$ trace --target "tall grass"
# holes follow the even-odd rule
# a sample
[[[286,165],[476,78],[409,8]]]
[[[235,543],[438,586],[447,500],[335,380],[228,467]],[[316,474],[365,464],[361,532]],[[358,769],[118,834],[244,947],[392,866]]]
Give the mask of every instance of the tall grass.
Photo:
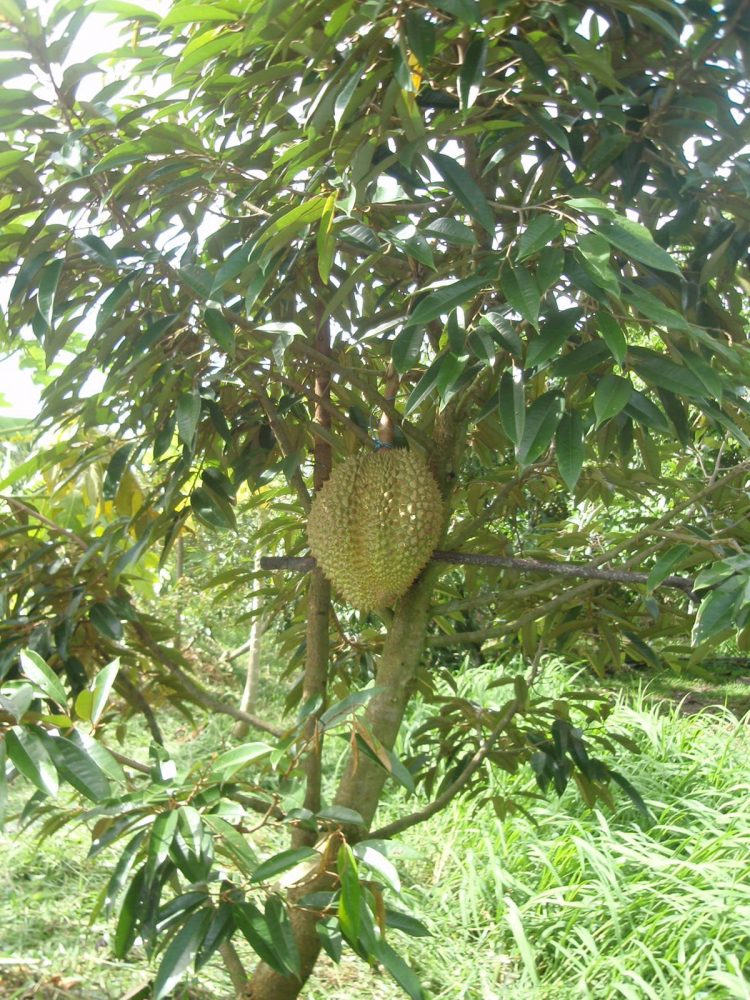
[[[750,742],[745,726],[727,711],[682,716],[675,706],[660,709],[646,702],[641,692],[618,704],[612,722],[638,741],[642,754],[619,765],[645,796],[656,822],[646,827],[625,801],[616,813],[588,812],[569,790],[560,802],[548,801],[534,810],[537,826],[520,816],[500,822],[485,811],[472,813],[465,804],[457,804],[411,838],[429,860],[417,870],[411,895],[434,929],[435,941],[416,956],[437,997],[470,1000],[569,998],[750,998]],[[503,782],[503,794],[525,781]]]

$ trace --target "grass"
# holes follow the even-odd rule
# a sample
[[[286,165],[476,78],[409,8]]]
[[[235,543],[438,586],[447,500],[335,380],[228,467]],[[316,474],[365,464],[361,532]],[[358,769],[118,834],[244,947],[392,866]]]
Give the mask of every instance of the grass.
[[[653,688],[631,686],[619,695],[611,723],[638,741],[642,754],[613,762],[645,795],[655,822],[646,827],[622,795],[615,812],[588,811],[572,791],[534,807],[535,824],[520,815],[499,822],[490,811],[459,803],[403,836],[397,862],[405,877],[404,903],[430,927],[432,938],[398,940],[435,1000],[515,1000],[723,998],[750,998],[750,741],[745,725],[728,707],[685,714],[675,700],[659,701]],[[0,997],[113,1000],[149,977],[146,962],[118,963],[110,958],[111,925],[85,922],[106,874],[107,857],[98,866],[86,862],[87,832],[69,828],[39,846],[29,837],[0,836],[3,865],[0,874]],[[308,1000],[396,1000],[402,995],[388,979],[349,959],[336,968],[326,961],[302,995]],[[199,984],[183,995],[219,999],[230,994],[221,966],[211,964]],[[197,738],[183,731],[184,753],[196,754],[216,740],[218,722]],[[529,775],[494,778],[502,795],[529,788]],[[487,677],[475,670],[470,681],[479,693],[486,686]],[[28,963],[10,967],[2,962],[11,955]]]

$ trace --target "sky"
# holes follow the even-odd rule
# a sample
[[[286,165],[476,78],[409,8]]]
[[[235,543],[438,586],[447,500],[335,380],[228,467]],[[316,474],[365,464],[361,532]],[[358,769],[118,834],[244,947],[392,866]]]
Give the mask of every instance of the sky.
[[[32,418],[38,414],[40,407],[40,397],[41,387],[35,385],[29,372],[20,368],[17,357],[13,356],[0,362],[0,415],[28,418]]]

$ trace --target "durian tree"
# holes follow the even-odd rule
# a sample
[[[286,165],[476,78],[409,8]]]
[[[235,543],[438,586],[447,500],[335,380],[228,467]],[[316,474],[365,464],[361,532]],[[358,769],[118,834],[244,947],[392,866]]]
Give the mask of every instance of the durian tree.
[[[605,702],[544,701],[532,688],[547,651],[586,662],[597,675],[630,659],[664,669],[688,669],[735,631],[743,649],[748,640],[748,350],[746,322],[750,228],[746,58],[750,25],[747,3],[662,0],[548,3],[227,0],[143,7],[125,0],[31,4],[1,0],[0,229],[4,345],[51,366],[35,452],[3,480],[3,625],[0,634],[0,745],[12,765],[37,786],[37,805],[54,825],[55,773],[91,800],[99,844],[131,836],[110,887],[120,956],[140,937],[151,952],[165,949],[153,994],[164,997],[187,967],[221,950],[239,994],[261,1000],[296,998],[324,948],[335,958],[345,946],[387,968],[412,998],[423,992],[385,927],[415,928],[382,905],[388,868],[376,846],[434,815],[458,794],[483,802],[488,771],[532,763],[540,785],[563,791],[571,776],[588,802],[611,801],[611,779],[640,802],[628,781],[593,754],[585,723],[605,718]],[[274,616],[290,715],[281,728],[238,709],[205,685],[159,618],[139,605],[138,590],[198,524],[223,532],[227,549],[247,548],[247,563],[218,575],[218,592],[261,584],[262,613]],[[156,717],[163,702],[196,703],[259,728],[268,740],[225,750],[205,774],[170,779]],[[155,743],[151,766],[123,757],[100,720],[113,683],[134,711],[147,711]],[[451,678],[466,651],[510,665],[481,707],[451,694]],[[261,863],[244,831],[260,822],[291,834],[291,848]],[[417,792],[386,825],[376,813],[387,780]],[[335,787],[326,771],[332,729],[346,732],[348,757]],[[412,698],[433,706],[431,720],[405,742],[402,723]],[[60,517],[59,490],[85,480],[87,500]],[[236,508],[265,513],[255,538],[237,532]],[[176,880],[193,888],[165,916],[159,901]],[[246,975],[232,941],[244,935],[259,961]],[[123,804],[147,781],[156,781],[134,819]],[[259,578],[254,553],[269,553]]]

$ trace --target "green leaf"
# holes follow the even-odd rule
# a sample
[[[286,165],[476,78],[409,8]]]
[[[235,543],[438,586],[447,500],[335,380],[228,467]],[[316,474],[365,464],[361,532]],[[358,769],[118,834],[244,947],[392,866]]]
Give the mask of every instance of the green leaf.
[[[357,708],[361,707],[382,690],[378,687],[370,687],[352,693],[340,701],[332,705],[320,716],[319,723],[325,729],[330,729],[349,718]]]
[[[178,435],[183,444],[191,451],[193,449],[201,413],[201,398],[198,392],[186,392],[181,394],[177,402],[176,415]]]
[[[316,856],[316,852],[309,848],[293,848],[280,852],[268,859],[256,868],[250,881],[255,882],[265,881],[284,871],[291,869],[301,862]]]
[[[616,276],[610,265],[611,248],[607,240],[597,233],[588,233],[579,237],[577,241],[577,248],[582,257],[584,269],[595,283],[615,298],[619,297],[620,287]]]
[[[0,708],[7,713],[17,722],[21,722],[33,701],[36,696],[35,689],[29,684],[22,684],[18,687],[13,689],[11,696],[0,695]]]
[[[375,843],[369,843],[364,841],[354,845],[353,852],[358,862],[377,874],[385,884],[397,894],[401,893],[401,883],[397,870],[391,861],[378,848]]]
[[[268,965],[283,976],[288,975],[288,970],[283,960],[276,950],[265,917],[254,904],[247,902],[234,904],[233,911],[234,922],[258,956]]]
[[[278,895],[272,895],[267,900],[264,910],[264,914],[269,933],[276,953],[282,960],[289,974],[299,979],[301,975],[301,960],[294,933],[286,907]]]
[[[417,975],[405,961],[386,941],[381,939],[377,943],[375,956],[398,984],[412,1000],[425,1000],[425,993]]]
[[[5,741],[8,758],[20,773],[46,795],[54,797],[59,789],[57,775],[40,735],[37,731],[16,726],[6,732]]]
[[[556,392],[546,392],[536,400],[527,411],[523,435],[517,450],[518,463],[523,467],[530,465],[548,448],[562,415],[564,402]]]
[[[156,975],[153,994],[154,1000],[163,1000],[183,977],[194,962],[195,957],[208,929],[212,914],[210,909],[205,908],[191,915],[170,943],[165,952]]]
[[[393,341],[391,351],[391,359],[398,374],[403,375],[413,366],[420,356],[424,335],[424,329],[408,326],[403,328]]]
[[[161,28],[194,24],[201,24],[205,22],[234,22],[238,20],[238,14],[228,9],[224,9],[214,4],[205,3],[193,4],[177,3],[166,16],[161,19],[159,26]]]
[[[577,411],[564,413],[555,435],[555,456],[559,472],[569,491],[573,492],[581,473],[584,459],[584,442],[582,421],[580,415]]]
[[[328,199],[325,209],[321,217],[316,237],[316,246],[318,258],[318,272],[324,284],[328,284],[336,247],[336,238],[333,227],[336,204],[336,195],[332,194]]]
[[[315,814],[317,818],[344,826],[357,826],[366,827],[365,822],[361,814],[354,810],[343,806],[334,805],[320,810]]]
[[[114,613],[106,602],[97,602],[89,609],[89,617],[92,623],[99,632],[106,637],[115,641],[119,641],[122,637],[123,633],[123,629],[122,624],[118,616]]]
[[[650,571],[646,586],[649,593],[658,587],[666,578],[672,574],[675,568],[690,552],[690,547],[684,544],[680,544],[671,547],[659,557]]]
[[[464,364],[454,354],[448,352],[437,357],[413,389],[408,398],[404,410],[404,415],[408,416],[413,412],[434,392],[438,392],[445,401],[445,395],[451,384],[463,370]]]
[[[564,228],[564,221],[548,214],[536,215],[519,238],[516,253],[516,263],[520,263],[526,259],[533,256],[560,236]]]
[[[653,817],[645,802],[640,794],[634,786],[621,774],[613,770],[609,770],[609,777],[625,791],[632,803],[643,817],[649,822],[653,822]]]
[[[487,40],[478,36],[471,42],[466,50],[459,74],[458,89],[461,105],[464,110],[471,108],[480,92],[485,66],[487,51]]]
[[[337,865],[340,883],[340,892],[338,906],[338,915],[339,923],[342,932],[352,945],[356,947],[359,941],[361,892],[356,860],[349,845],[345,843],[339,848]]]
[[[740,575],[731,577],[709,593],[702,602],[694,623],[691,639],[693,646],[698,646],[712,639],[718,641],[722,639],[726,631],[734,625],[738,601],[745,588],[745,581]]]
[[[630,400],[633,391],[633,387],[629,379],[607,373],[597,384],[594,399],[594,410],[598,426],[620,413]]]
[[[610,244],[625,253],[627,257],[653,268],[681,276],[680,268],[671,256],[654,241],[650,231],[640,224],[624,217],[618,215],[614,221],[605,221],[595,224],[594,229]]]
[[[233,352],[235,347],[234,327],[224,316],[220,310],[215,308],[210,307],[205,309],[203,317],[207,327],[212,336],[218,345],[225,353],[229,354]]]
[[[526,412],[525,397],[522,373],[519,369],[502,373],[499,389],[499,408],[501,423],[506,434],[513,444],[518,447],[523,437],[525,424]]]
[[[76,715],[84,722],[91,722],[91,709],[94,702],[94,697],[88,688],[84,688],[77,696],[74,707]]]
[[[747,572],[750,567],[737,565],[733,558],[730,558],[716,562],[702,570],[695,579],[694,584],[694,588],[696,591],[711,587],[737,573],[743,572]]]
[[[520,360],[523,356],[523,345],[512,321],[494,311],[490,311],[480,318],[479,327],[489,330],[494,340],[510,353],[513,357]]]
[[[121,960],[126,956],[133,944],[137,933],[139,915],[144,905],[145,873],[145,865],[137,872],[124,896],[117,922],[113,946],[114,956]]]
[[[420,299],[412,312],[407,319],[405,329],[417,326],[423,326],[443,315],[447,314],[473,297],[486,283],[486,278],[475,276],[470,278],[457,281],[451,281],[441,287],[429,291]]]
[[[703,357],[686,350],[681,350],[680,356],[689,370],[703,385],[709,397],[720,403],[724,392],[724,385],[720,376]]]
[[[539,335],[530,342],[526,358],[526,367],[539,367],[552,359],[576,330],[576,325],[582,314],[580,308],[570,308],[553,315],[542,323],[539,329]]]
[[[603,340],[598,338],[581,344],[571,351],[553,362],[552,371],[555,376],[565,378],[593,371],[602,361],[609,357],[609,350]]]
[[[431,933],[423,923],[411,915],[400,911],[386,908],[386,926],[400,931],[410,936],[417,937],[431,937]]]
[[[688,368],[677,364],[666,357],[644,348],[632,347],[629,352],[633,369],[648,384],[655,385],[674,393],[679,398],[685,397],[704,398],[708,395],[704,386],[693,374]]]
[[[333,112],[334,123],[336,130],[342,123],[348,117],[347,112],[357,89],[361,81],[363,68],[361,64],[357,64],[349,69],[349,77],[336,95]],[[333,197],[335,204],[335,194]]]
[[[203,819],[204,825],[216,833],[219,839],[214,841],[216,850],[230,857],[242,874],[249,877],[258,865],[258,860],[244,836],[221,817],[211,814],[204,814]]]
[[[49,699],[54,702],[62,708],[67,706],[67,694],[59,678],[39,655],[32,650],[27,649],[20,652],[19,656],[22,674],[30,681]]]
[[[198,520],[210,527],[222,530],[237,529],[236,517],[231,503],[217,492],[209,487],[204,485],[194,490],[190,497],[191,510]]]
[[[267,756],[272,753],[274,748],[266,743],[258,742],[252,742],[226,751],[218,756],[211,768],[211,773],[224,781],[231,779],[236,773],[250,763]]]
[[[494,235],[495,227],[495,220],[493,211],[481,190],[463,166],[450,157],[440,153],[432,153],[428,156],[451,192],[474,220],[484,228],[490,235]]]
[[[128,464],[128,460],[133,448],[133,444],[126,444],[117,449],[113,454],[108,463],[102,486],[102,494],[105,500],[114,500],[118,490],[120,483],[122,477]]]
[[[172,845],[177,827],[178,817],[178,809],[166,809],[155,817],[151,831],[148,848],[146,874],[146,880],[148,884],[152,883],[158,869],[166,859]]]
[[[110,914],[134,864],[140,848],[148,832],[142,829],[137,832],[126,845],[118,859],[98,908],[104,905],[106,913]],[[97,914],[92,914],[91,921],[95,921]]]
[[[112,792],[108,778],[96,762],[79,745],[64,737],[44,734],[44,744],[60,776],[82,794],[94,802],[99,802],[111,796]]]
[[[53,321],[56,292],[63,265],[63,259],[56,259],[44,267],[40,278],[37,299],[38,309],[47,326],[51,328]]]
[[[121,665],[119,659],[115,659],[99,671],[93,680],[91,709],[89,718],[92,723],[96,724],[104,711]]]
[[[507,266],[501,272],[500,279],[502,290],[509,305],[534,327],[538,327],[538,320],[540,305],[540,293],[532,274],[525,269]]]
[[[423,230],[425,236],[439,239],[449,244],[461,246],[474,246],[477,241],[471,228],[458,220],[453,218],[439,218],[430,220]]]
[[[420,11],[412,8],[406,8],[406,29],[407,41],[410,49],[423,69],[427,69],[435,49],[436,35],[435,25]]]
[[[597,313],[596,319],[598,330],[616,362],[622,366],[627,352],[627,341],[619,323],[613,316],[603,311]]]
[[[210,923],[202,943],[199,948],[195,961],[195,968],[198,972],[213,956],[231,935],[235,929],[232,917],[232,905],[222,901],[212,914]]]

